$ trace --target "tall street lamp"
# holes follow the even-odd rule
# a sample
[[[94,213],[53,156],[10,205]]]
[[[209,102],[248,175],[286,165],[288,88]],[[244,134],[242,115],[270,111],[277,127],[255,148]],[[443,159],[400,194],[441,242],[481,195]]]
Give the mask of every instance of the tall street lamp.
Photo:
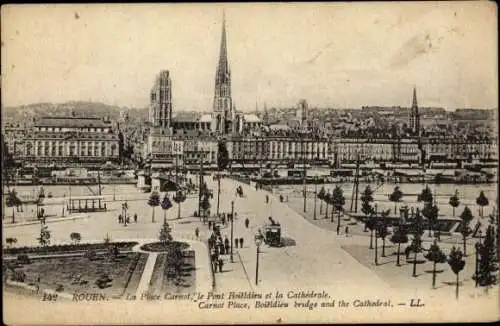
[[[481,236],[482,232],[483,231],[479,230],[479,238],[475,245],[475,287],[478,287],[479,281],[479,253],[482,248]]]
[[[303,210],[304,214],[307,210],[306,207],[306,195],[307,189],[306,180],[307,176],[306,167],[306,150],[305,146],[307,146],[307,145],[302,138],[302,149],[303,177]]]
[[[219,216],[220,196],[221,191],[220,182],[221,176],[218,172],[216,175],[215,173],[215,177],[217,181],[218,186],[217,199],[217,217]]]
[[[315,193],[314,202],[313,219],[316,220],[316,210],[317,194],[317,178],[315,178],[315,188],[314,195]]]
[[[234,212],[234,201],[231,201],[231,238],[230,247],[231,245],[230,254],[230,259],[231,263],[234,263],[233,254],[233,230]]]
[[[256,248],[256,272],[255,281],[255,285],[258,285],[258,281],[259,263],[260,246],[262,243],[262,239],[259,237],[258,236],[255,240]]]

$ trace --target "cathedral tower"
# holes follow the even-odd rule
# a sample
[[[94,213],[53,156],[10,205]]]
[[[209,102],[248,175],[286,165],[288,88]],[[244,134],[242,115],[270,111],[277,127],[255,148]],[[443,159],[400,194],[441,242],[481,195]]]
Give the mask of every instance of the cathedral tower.
[[[171,124],[172,110],[172,105],[171,82],[170,76],[168,70],[162,70],[156,77],[155,84],[151,90],[150,97],[149,120],[154,126],[165,128],[169,128]]]
[[[225,20],[225,13],[223,13],[223,17],[221,41],[218,66],[217,67],[215,79],[215,90],[212,115],[212,123],[211,130],[219,133],[228,133],[232,130],[233,110],[231,91],[231,75],[227,55],[226,33]]]

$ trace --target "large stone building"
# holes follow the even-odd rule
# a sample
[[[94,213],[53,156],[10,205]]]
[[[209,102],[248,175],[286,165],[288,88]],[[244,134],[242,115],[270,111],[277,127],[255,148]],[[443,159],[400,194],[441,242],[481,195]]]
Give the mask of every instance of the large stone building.
[[[169,70],[164,70],[159,73],[155,79],[155,83],[150,93],[149,121],[154,127],[169,128],[170,126],[172,115],[172,85]]]
[[[3,125],[3,131],[5,143],[9,151],[13,158],[17,159],[21,158],[24,154],[25,150],[25,137],[27,128],[23,125],[18,123],[8,122]]]
[[[119,158],[119,136],[113,131],[111,122],[106,119],[71,116],[66,117],[43,117],[35,122],[33,129],[25,136],[25,144],[24,161],[39,164],[47,163],[54,164],[71,164],[78,163],[89,167],[98,166],[103,163],[109,162],[117,162]]]

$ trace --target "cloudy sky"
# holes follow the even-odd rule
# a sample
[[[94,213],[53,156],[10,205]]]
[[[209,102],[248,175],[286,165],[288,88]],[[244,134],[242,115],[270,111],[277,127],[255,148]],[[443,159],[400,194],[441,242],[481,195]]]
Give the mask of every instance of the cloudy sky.
[[[156,73],[163,69],[171,70],[174,108],[206,110],[211,108],[214,90],[214,78],[220,44],[222,9],[226,10],[229,63],[231,68],[233,99],[238,109],[253,110],[257,106],[294,106],[301,97],[307,99],[311,106],[358,107],[365,105],[411,105],[412,86],[416,86],[421,106],[439,106],[451,109],[458,107],[498,107],[496,6],[490,2],[428,3],[405,3],[287,4],[95,5],[2,6],[2,102],[6,106],[45,102],[63,102],[73,100],[88,100],[129,107],[146,107]]]

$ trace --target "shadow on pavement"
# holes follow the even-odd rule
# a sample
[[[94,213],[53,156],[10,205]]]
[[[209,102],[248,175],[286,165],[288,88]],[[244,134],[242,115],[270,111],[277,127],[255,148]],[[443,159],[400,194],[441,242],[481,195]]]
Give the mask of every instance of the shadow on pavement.
[[[281,247],[295,246],[296,245],[296,241],[294,239],[287,237],[282,237],[281,240]]]

